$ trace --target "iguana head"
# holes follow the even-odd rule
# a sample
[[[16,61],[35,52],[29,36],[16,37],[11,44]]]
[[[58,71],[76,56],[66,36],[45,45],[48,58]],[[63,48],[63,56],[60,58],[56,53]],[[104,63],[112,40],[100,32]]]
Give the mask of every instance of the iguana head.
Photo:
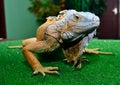
[[[78,16],[79,14],[81,16],[81,20],[77,25],[79,28],[84,29],[90,29],[88,28],[98,27],[100,23],[100,21],[99,17],[92,13],[88,12],[78,12]]]
[[[67,25],[66,27],[65,25],[65,32],[64,30],[61,34],[61,37],[63,42],[60,44],[64,47],[62,48],[68,48],[76,44],[82,40],[82,39],[86,37],[90,34],[92,34],[90,33],[95,34],[92,32],[94,32],[99,25],[100,24],[100,20],[99,17],[92,13],[88,12],[78,12],[74,10],[63,10],[65,11],[61,11],[57,18],[63,21],[63,23]]]
[[[74,10],[64,10],[60,12],[57,18],[60,19],[66,23],[67,23],[67,25],[69,28],[70,30],[73,26],[73,28],[77,28],[83,30],[84,30],[94,27],[98,27],[100,23],[100,21],[99,17],[92,13],[88,12],[78,12]]]

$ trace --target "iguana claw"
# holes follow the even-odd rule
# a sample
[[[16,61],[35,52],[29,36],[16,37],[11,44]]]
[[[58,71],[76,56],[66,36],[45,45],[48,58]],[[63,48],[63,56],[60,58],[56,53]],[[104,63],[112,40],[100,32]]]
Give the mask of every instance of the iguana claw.
[[[45,73],[51,74],[55,74],[59,75],[58,69],[59,71],[58,67],[41,67],[43,68],[39,67],[35,69],[32,75],[37,75],[35,74],[41,73],[43,75],[43,79],[45,77]]]

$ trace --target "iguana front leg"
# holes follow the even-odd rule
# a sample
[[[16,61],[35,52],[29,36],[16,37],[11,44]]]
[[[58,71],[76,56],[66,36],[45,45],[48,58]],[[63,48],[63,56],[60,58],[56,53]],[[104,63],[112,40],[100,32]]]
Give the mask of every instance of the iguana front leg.
[[[22,50],[23,54],[32,68],[34,70],[33,74],[36,74],[41,73],[44,77],[45,75],[45,73],[54,74],[59,74],[57,70],[58,70],[58,67],[50,67],[52,66],[48,67],[43,67],[36,57],[33,53],[34,52],[39,53],[46,52],[54,50],[51,46],[53,46],[52,42],[51,44],[45,41],[37,41],[39,42],[35,42],[25,45],[27,46],[24,46]],[[54,46],[56,45],[55,43]]]

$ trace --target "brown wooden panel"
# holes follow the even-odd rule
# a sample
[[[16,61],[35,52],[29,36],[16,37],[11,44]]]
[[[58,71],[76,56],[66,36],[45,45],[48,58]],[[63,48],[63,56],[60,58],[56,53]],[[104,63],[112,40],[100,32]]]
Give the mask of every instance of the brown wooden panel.
[[[118,11],[119,14],[118,15],[119,19],[118,22],[119,34],[119,40],[120,38],[120,0],[119,1],[118,6],[119,4]]]
[[[98,33],[99,31],[99,36],[98,34],[99,38],[106,39],[117,39],[118,37],[119,32],[118,31],[118,15],[115,15],[112,11],[116,6],[118,9],[118,0],[107,0],[106,3],[107,8],[104,13],[102,17],[101,18],[101,23]]]
[[[4,5],[3,0],[0,0],[0,38],[6,38],[6,35],[5,24],[4,11]]]

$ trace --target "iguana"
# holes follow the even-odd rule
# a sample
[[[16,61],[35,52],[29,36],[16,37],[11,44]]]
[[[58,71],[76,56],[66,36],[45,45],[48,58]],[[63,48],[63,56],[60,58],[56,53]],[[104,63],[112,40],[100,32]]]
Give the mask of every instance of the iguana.
[[[22,52],[25,57],[30,65],[34,71],[33,74],[36,74],[41,73],[44,77],[46,73],[53,74],[59,74],[58,70],[60,69],[57,67],[43,67],[34,54],[35,53],[51,52],[57,48],[61,47],[66,58],[64,59],[68,62],[74,61],[73,66],[73,67],[80,68],[81,68],[82,57],[83,52],[94,53],[99,54],[97,53],[109,54],[113,54],[110,52],[102,52],[98,51],[98,49],[89,50],[85,48],[88,43],[93,37],[96,33],[96,30],[99,25],[100,25],[100,21],[99,17],[92,13],[88,12],[78,12],[74,10],[64,10],[60,12],[58,16],[52,16],[48,17],[46,22],[39,27],[38,27],[36,35],[36,38],[32,38],[28,39],[22,41]],[[11,46],[10,48],[12,48]]]

